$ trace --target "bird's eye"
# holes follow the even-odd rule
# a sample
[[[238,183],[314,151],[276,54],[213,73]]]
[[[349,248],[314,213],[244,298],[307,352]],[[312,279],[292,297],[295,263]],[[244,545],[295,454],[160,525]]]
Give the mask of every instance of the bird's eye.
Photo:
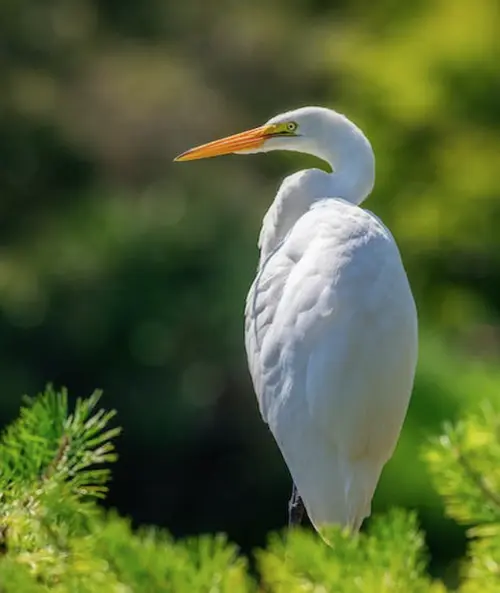
[[[288,132],[294,132],[297,128],[297,124],[294,122],[288,122],[286,128]]]

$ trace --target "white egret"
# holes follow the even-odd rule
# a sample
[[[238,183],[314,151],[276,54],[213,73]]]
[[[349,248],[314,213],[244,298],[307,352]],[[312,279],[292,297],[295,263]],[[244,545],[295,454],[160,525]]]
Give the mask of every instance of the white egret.
[[[257,274],[247,297],[245,316],[245,341],[250,371],[262,415],[276,440],[293,479],[294,489],[291,504],[291,523],[300,521],[299,505],[303,504],[317,532],[334,523],[357,531],[371,511],[371,501],[383,467],[392,455],[402,427],[412,391],[418,348],[416,307],[397,245],[388,229],[374,214],[359,207],[374,187],[375,161],[371,145],[361,130],[341,114],[321,107],[306,107],[275,116],[261,127],[193,148],[175,159],[185,161],[230,153],[245,154],[284,149],[312,154],[329,164],[333,172],[314,169],[300,171],[286,178],[264,218],[259,240],[260,258]]]

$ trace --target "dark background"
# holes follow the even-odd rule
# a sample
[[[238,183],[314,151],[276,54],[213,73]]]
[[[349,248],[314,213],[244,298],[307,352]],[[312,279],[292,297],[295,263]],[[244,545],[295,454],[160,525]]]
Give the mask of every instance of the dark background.
[[[276,153],[249,157],[236,156],[188,164],[172,164],[173,156],[193,145],[259,124],[278,112],[308,104],[323,104],[344,112],[367,132],[377,155],[377,186],[367,206],[383,218],[398,240],[418,304],[421,324],[421,354],[414,397],[397,452],[384,473],[374,501],[376,513],[396,504],[417,509],[428,535],[433,571],[450,575],[463,548],[463,533],[446,520],[420,457],[421,444],[469,404],[483,398],[499,398],[500,176],[500,10],[495,0],[344,1],[308,0],[182,0],[1,0],[0,11],[0,419],[2,426],[16,415],[23,393],[36,394],[48,381],[67,386],[73,396],[86,396],[96,387],[104,389],[104,406],[117,408],[123,431],[109,502],[136,522],[163,525],[177,536],[224,530],[247,551],[265,542],[267,531],[284,526],[290,481],[271,437],[259,418],[246,367],[242,322],[244,299],[257,263],[256,243],[261,219],[283,175],[315,163],[309,156]]]

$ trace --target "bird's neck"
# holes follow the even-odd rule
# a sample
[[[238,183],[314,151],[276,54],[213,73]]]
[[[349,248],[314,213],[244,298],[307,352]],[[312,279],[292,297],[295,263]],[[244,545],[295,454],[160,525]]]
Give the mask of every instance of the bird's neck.
[[[352,167],[349,163],[345,163],[339,171],[335,171],[329,174],[329,192],[327,197],[340,198],[345,200],[355,205],[361,205],[369,195],[373,187],[373,177],[368,177],[357,175],[358,172],[356,167]]]
[[[335,192],[335,185],[338,180],[334,174],[318,169],[309,169],[307,170],[299,171],[285,178],[280,187],[274,200],[264,218],[259,241],[259,246],[261,253],[261,264],[277,248],[295,224],[311,207],[315,202],[327,198],[344,197]]]
[[[295,224],[318,200],[340,198],[357,205],[361,204],[369,194],[373,186],[373,177],[366,176],[362,177],[356,176],[356,171],[350,168],[348,162],[337,172],[328,173],[319,169],[310,169],[298,172],[286,178],[281,185],[274,201],[265,215],[259,240],[259,246],[261,253],[261,263],[276,249]]]
[[[337,127],[335,133],[329,133],[326,129],[323,137],[315,138],[314,143],[302,145],[303,151],[319,158],[329,164],[333,171],[329,173],[319,169],[311,169],[298,172],[286,178],[280,187],[274,201],[265,216],[259,241],[261,252],[261,263],[276,249],[298,220],[319,200],[331,198],[340,198],[359,206],[367,197],[373,188],[375,176],[375,164],[373,151],[369,142],[360,130],[346,119],[343,126]]]
[[[368,196],[373,189],[375,178],[375,164],[374,153],[368,140],[360,130],[350,122],[346,122],[346,125],[333,134],[328,134],[313,146],[311,146],[309,152],[329,164],[333,172],[329,176],[328,197],[341,198],[359,206]]]

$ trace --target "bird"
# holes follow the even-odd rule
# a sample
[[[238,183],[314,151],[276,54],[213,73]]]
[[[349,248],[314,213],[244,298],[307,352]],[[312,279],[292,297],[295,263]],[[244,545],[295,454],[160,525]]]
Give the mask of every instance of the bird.
[[[295,172],[283,180],[272,203],[264,217],[258,243],[260,253],[256,275],[247,295],[245,310],[245,345],[250,374],[263,421],[268,425],[290,473],[293,485],[289,509],[289,523],[292,528],[302,522],[304,508],[313,526],[328,544],[328,530],[335,525],[356,534],[371,513],[372,499],[384,467],[394,453],[411,399],[418,356],[418,318],[416,304],[397,243],[387,226],[376,215],[362,206],[375,184],[375,156],[370,142],[360,128],[343,114],[327,107],[309,106],[281,113],[258,127],[192,148],[173,160],[188,161],[233,153],[239,155],[283,150],[306,153],[318,158],[324,166]]]

